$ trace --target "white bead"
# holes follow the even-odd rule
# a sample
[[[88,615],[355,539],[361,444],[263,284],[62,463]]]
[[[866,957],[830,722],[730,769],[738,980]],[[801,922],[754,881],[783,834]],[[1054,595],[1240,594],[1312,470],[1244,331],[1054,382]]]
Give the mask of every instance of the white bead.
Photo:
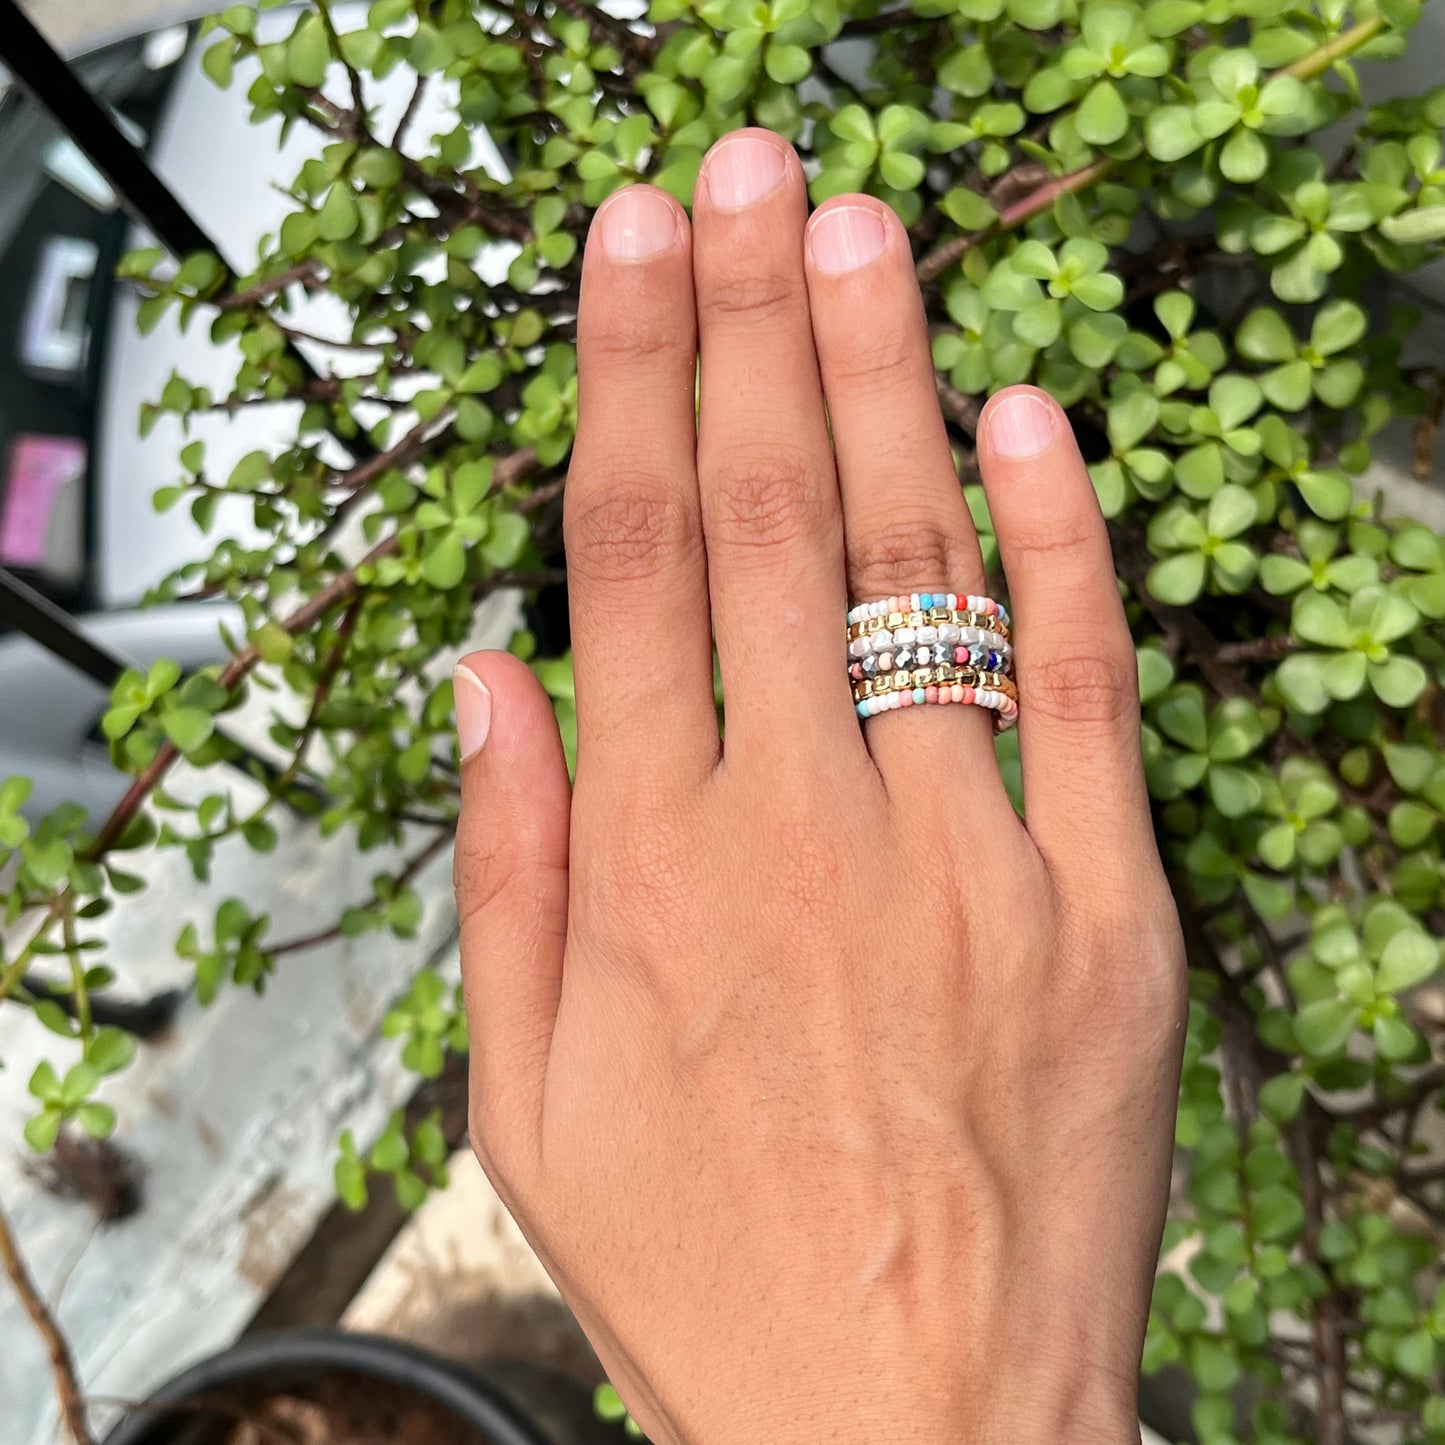
[[[918,643],[922,645],[933,645],[939,641],[939,630],[936,626],[925,625],[916,629]]]
[[[961,630],[957,623],[945,623],[938,626],[938,636],[940,641],[946,644],[955,644],[959,641]]]
[[[892,633],[885,628],[869,636],[869,640],[872,646],[872,652],[879,653],[890,650],[894,644],[894,638]]]
[[[861,658],[868,655],[871,650],[868,639],[864,637],[850,639],[848,646],[848,655],[852,658]]]
[[[894,642],[900,646],[913,644],[916,640],[916,629],[908,626],[897,628],[893,635]]]

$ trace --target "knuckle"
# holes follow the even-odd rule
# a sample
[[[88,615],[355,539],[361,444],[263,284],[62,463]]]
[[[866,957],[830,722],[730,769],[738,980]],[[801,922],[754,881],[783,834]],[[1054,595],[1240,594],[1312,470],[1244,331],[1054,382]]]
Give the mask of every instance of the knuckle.
[[[976,558],[970,561],[960,540],[933,518],[915,518],[895,513],[873,525],[862,525],[857,543],[850,543],[850,557],[855,575],[855,591],[858,597],[918,587],[923,583],[973,577],[977,570]]]
[[[850,392],[863,392],[882,401],[913,385],[921,377],[927,378],[922,367],[923,356],[909,337],[887,331],[872,335],[854,332],[846,345],[836,348],[828,363],[829,387]],[[927,395],[933,397],[931,385]]]
[[[785,441],[764,446],[731,446],[711,478],[708,494],[711,502],[710,530],[730,545],[746,548],[784,544],[824,537],[834,516],[832,475],[812,454]]]
[[[1008,538],[1007,554],[1017,568],[1020,558],[1036,566],[1049,567],[1082,552],[1087,534],[1080,528],[1077,512],[1051,514],[1041,510],[1033,515],[1026,526],[1013,529]]]
[[[690,327],[679,327],[672,318],[623,315],[610,324],[588,330],[583,349],[586,361],[607,363],[603,369],[615,378],[618,372],[641,372],[652,373],[675,370],[691,372],[696,360],[696,346]]]
[[[655,576],[699,544],[693,517],[673,482],[634,471],[625,478],[579,475],[568,483],[564,511],[564,532],[569,567],[584,580],[611,583],[633,582]]]
[[[1056,983],[1071,998],[1071,1005],[1095,1019],[1120,1021],[1131,1033],[1139,1026],[1159,1030],[1162,1039],[1175,1036],[1188,1019],[1188,987],[1182,937],[1175,906],[1166,885],[1155,889],[1121,886],[1115,905],[1095,892],[1064,911],[1061,918]]]
[[[1133,658],[1105,650],[1086,650],[1027,660],[1027,668],[1021,667],[1021,696],[1030,712],[1058,722],[1118,727],[1139,719],[1137,668]]]
[[[800,314],[804,292],[798,279],[779,270],[753,269],[733,265],[715,268],[701,288],[700,310],[705,320],[732,328],[770,323],[787,316]]]

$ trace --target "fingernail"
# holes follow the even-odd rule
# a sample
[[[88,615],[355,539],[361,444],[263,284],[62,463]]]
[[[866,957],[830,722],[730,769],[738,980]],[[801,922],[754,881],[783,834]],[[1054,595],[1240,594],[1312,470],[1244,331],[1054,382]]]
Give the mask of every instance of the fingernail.
[[[467,667],[458,664],[453,673],[456,720],[462,760],[467,760],[481,750],[488,736],[491,718],[491,695],[478,676]]]
[[[725,210],[737,210],[755,203],[772,191],[782,180],[786,158],[780,144],[754,135],[741,135],[718,142],[707,156],[703,172],[709,200],[714,207]]]
[[[860,268],[880,256],[886,241],[886,229],[879,215],[870,208],[862,206],[838,206],[816,213],[808,229],[808,247],[816,268],[826,274],[840,274]]]
[[[678,232],[675,208],[660,194],[644,187],[632,186],[613,195],[601,208],[599,220],[604,248],[614,260],[638,260],[658,254],[672,244]]]
[[[1054,408],[1035,393],[1026,391],[1007,394],[988,411],[988,438],[992,449],[1002,456],[1018,459],[1036,455],[1051,445],[1055,437]]]

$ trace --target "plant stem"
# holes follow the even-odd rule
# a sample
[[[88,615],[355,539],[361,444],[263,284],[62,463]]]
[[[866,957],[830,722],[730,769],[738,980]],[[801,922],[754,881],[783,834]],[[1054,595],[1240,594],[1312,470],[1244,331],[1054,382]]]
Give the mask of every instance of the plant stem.
[[[980,231],[952,238],[921,259],[916,266],[916,277],[921,284],[926,284],[977,245],[1019,226],[1035,215],[1051,206],[1059,196],[1088,188],[1113,170],[1117,163],[1113,158],[1103,157],[1074,172],[1052,179],[1003,211],[992,225]]]
[[[1336,62],[1357,50],[1381,31],[1385,25],[1384,16],[1378,14],[1343,32],[1332,40],[1275,73],[1305,80],[1314,78],[1326,71]]]
[[[69,1344],[29,1273],[4,1210],[0,1207],[0,1262],[24,1309],[44,1343],[49,1357],[62,1417],[76,1445],[94,1445],[86,1417],[83,1397]]]

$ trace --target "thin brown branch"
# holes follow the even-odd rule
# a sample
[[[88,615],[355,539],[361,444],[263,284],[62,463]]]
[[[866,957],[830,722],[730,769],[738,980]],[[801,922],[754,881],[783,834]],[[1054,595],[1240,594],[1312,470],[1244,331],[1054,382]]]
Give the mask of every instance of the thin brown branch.
[[[1230,665],[1257,662],[1276,661],[1299,647],[1297,641],[1288,635],[1274,636],[1220,644],[1215,655],[1219,662]]]
[[[93,1445],[93,1438],[86,1417],[83,1393],[80,1388],[70,1346],[30,1275],[4,1210],[0,1207],[0,1262],[26,1313],[44,1343],[49,1359],[62,1418],[76,1445]]]
[[[394,131],[390,143],[391,149],[398,149],[403,141],[407,130],[426,92],[429,82],[429,75],[421,72],[418,76],[410,97]]]
[[[839,34],[843,37],[878,34],[910,25],[926,24],[931,23],[927,18],[921,17],[909,6],[883,11],[872,16],[854,18],[845,22]]]
[[[956,424],[971,437],[976,434],[983,403],[976,397],[968,395],[956,389],[941,375],[936,375],[936,384],[940,407],[945,417]]]
[[[408,861],[394,880],[397,892],[409,885],[419,873],[454,837],[454,828],[442,826],[433,838]],[[342,925],[338,924],[323,930],[287,940],[265,950],[272,958],[308,950],[334,940],[342,936]],[[366,900],[359,906],[365,908],[372,900]]]
[[[373,546],[357,564],[341,572],[278,625],[292,636],[308,630],[335,607],[353,598],[361,585],[358,574],[377,561],[396,552],[399,536],[394,532]],[[120,839],[150,792],[160,783],[180,753],[169,741],[159,749],[156,756],[134,783],[104,823],[87,854],[93,860],[100,857]],[[494,491],[526,474],[536,464],[536,451],[529,446],[496,463],[493,480]],[[220,687],[229,693],[256,667],[261,655],[252,645],[235,654],[216,679]]]
[[[993,224],[979,231],[953,237],[923,257],[914,268],[921,285],[930,282],[976,246],[1023,225],[1029,219],[1050,207],[1060,196],[1086,189],[1110,173],[1117,163],[1111,158],[1105,157],[1075,171],[1053,179],[1002,211]]]

